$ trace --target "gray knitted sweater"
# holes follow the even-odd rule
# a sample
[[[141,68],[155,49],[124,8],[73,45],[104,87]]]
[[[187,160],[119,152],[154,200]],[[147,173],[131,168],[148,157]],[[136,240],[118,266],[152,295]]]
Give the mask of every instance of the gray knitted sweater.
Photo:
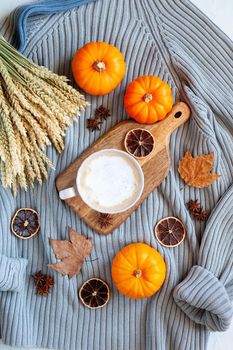
[[[28,21],[27,43],[24,53],[35,62],[48,67],[58,73],[71,77],[71,59],[75,51],[89,41],[105,41],[116,45],[122,52],[127,63],[127,72],[120,86],[112,93],[103,97],[86,96],[91,105],[67,134],[66,147],[62,155],[58,155],[52,147],[47,150],[56,167],[56,171],[50,171],[48,180],[42,187],[37,186],[26,193],[22,191],[14,198],[10,191],[0,188],[0,335],[5,343],[14,346],[32,346],[71,350],[205,350],[210,331],[223,331],[228,327],[232,315],[233,281],[233,158],[233,96],[233,43],[187,0],[99,0],[66,12],[52,15],[36,15]],[[127,118],[123,103],[126,85],[138,75],[159,75],[171,86],[175,100],[185,100],[192,108],[192,118],[172,135],[170,143],[171,163],[170,173],[158,188],[150,195],[129,219],[110,235],[100,236],[86,226],[72,210],[59,200],[54,183],[56,176],[96,139],[118,122]],[[111,261],[118,251],[130,242],[146,242],[161,253],[167,264],[166,280],[161,290],[149,299],[131,300],[120,294],[111,283]],[[91,256],[84,264],[80,275],[71,279],[62,276],[48,269],[47,264],[57,262],[47,237],[55,239],[68,239],[67,225],[93,239],[94,247]],[[179,161],[188,149],[195,156],[204,153],[214,152],[215,160],[214,171],[223,176],[205,189],[192,188],[184,184],[177,171]],[[84,281],[94,276],[105,279],[113,290],[111,300],[105,308],[94,310],[87,309],[78,301],[77,291]],[[40,234],[27,241],[20,241],[10,233],[9,223],[15,210],[21,207],[35,208],[40,213],[41,227]],[[163,247],[154,239],[153,228],[158,219],[171,215],[178,217],[184,222],[187,229],[187,236],[181,245],[172,249]],[[100,104],[109,105],[113,116],[104,123],[101,130],[91,133],[85,128],[86,121]],[[31,275],[39,270],[55,277],[55,286],[47,298],[36,295]],[[206,223],[194,221],[185,204],[191,199],[198,199],[211,214]],[[10,31],[6,23],[2,28],[2,34]]]

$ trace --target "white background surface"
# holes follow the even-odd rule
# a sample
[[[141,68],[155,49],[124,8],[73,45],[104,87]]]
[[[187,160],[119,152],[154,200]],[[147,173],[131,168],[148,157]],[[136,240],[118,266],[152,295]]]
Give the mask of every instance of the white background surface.
[[[233,40],[233,27],[232,23],[233,7],[233,0],[191,0],[197,6],[214,22]],[[233,321],[230,329],[224,333],[218,333],[212,334],[208,345],[208,350],[233,350]],[[17,6],[22,5],[29,2],[24,0],[0,0],[0,19],[5,16],[12,10]],[[0,340],[0,350],[12,350],[12,348],[3,345]],[[28,349],[28,348],[24,350],[37,350],[35,349]],[[132,349],[124,349],[127,350],[134,350]],[[59,0],[64,1],[66,0]],[[16,348],[13,349],[16,350]]]

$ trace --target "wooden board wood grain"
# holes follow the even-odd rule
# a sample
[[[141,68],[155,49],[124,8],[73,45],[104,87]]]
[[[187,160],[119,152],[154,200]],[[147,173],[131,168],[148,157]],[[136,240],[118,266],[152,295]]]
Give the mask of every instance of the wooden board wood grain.
[[[172,110],[165,119],[155,124],[149,125],[139,124],[132,120],[124,121],[119,123],[99,139],[79,156],[73,163],[58,176],[56,180],[56,186],[58,191],[74,186],[76,181],[77,171],[84,159],[93,153],[100,150],[113,148],[116,149],[125,150],[124,145],[124,140],[128,131],[134,128],[144,128],[150,131],[153,135],[155,139],[155,146],[152,153],[144,159],[138,160],[144,173],[145,181],[143,194],[135,206],[124,212],[119,214],[111,215],[111,224],[107,227],[101,227],[98,221],[99,214],[90,208],[83,202],[79,196],[68,199],[65,202],[91,227],[99,234],[109,234],[128,218],[129,216],[156,187],[162,182],[169,172],[170,159],[169,154],[169,141],[171,133],[190,118],[190,109],[185,103],[180,102],[173,106]]]

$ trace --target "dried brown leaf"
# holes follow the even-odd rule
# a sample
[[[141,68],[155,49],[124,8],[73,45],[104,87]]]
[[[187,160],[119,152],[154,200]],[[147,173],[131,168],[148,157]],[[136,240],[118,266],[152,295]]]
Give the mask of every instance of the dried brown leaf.
[[[217,179],[222,175],[211,173],[213,167],[214,153],[204,154],[200,155],[196,157],[192,157],[191,153],[188,150],[182,160],[180,160],[178,170],[182,178],[185,182],[187,184],[194,187],[201,188],[207,187],[213,183]]]
[[[93,245],[92,240],[91,240],[80,234],[71,228],[69,228],[70,241],[66,240],[56,240],[50,239],[50,243],[52,247],[55,254],[56,258],[62,260],[56,264],[48,265],[52,269],[64,275],[68,275],[70,278],[80,273],[80,271],[84,262],[85,257],[87,257],[91,252]]]

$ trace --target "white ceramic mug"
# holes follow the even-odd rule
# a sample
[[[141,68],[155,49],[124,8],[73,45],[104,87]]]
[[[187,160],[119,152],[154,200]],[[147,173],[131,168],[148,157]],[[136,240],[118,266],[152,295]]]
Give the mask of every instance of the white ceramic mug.
[[[77,171],[76,182],[74,186],[63,190],[58,193],[62,201],[79,195],[83,201],[92,209],[98,212],[116,214],[125,211],[134,206],[141,196],[144,188],[144,175],[140,165],[136,159],[127,153],[123,151],[115,149],[105,149],[94,153],[85,159]],[[101,157],[102,165],[106,164],[106,169],[102,170],[103,166],[99,168],[100,174],[102,171],[103,179],[106,183],[101,183],[102,177],[99,175],[99,182],[97,188],[101,196],[101,185],[105,190],[102,197],[107,203],[110,198],[116,203],[118,195],[122,197],[127,196],[132,186],[133,189],[130,197],[123,200],[120,204],[111,206],[111,203],[106,206],[99,204],[93,202],[90,197],[93,192],[89,191],[89,199],[87,194],[83,189],[83,184],[87,178],[85,172],[95,180],[95,175],[94,171],[87,173],[91,163],[94,165],[93,160],[100,159]],[[108,172],[111,166],[108,168],[110,157],[115,157],[111,159],[113,165],[112,170],[115,168],[114,173]],[[114,186],[119,190],[114,198],[114,188],[113,184],[115,180],[118,186]],[[128,178],[131,178],[134,184],[126,184]],[[108,197],[108,193],[107,189],[109,189],[109,199]],[[104,163],[104,158],[107,163]],[[97,162],[95,166],[98,166]]]

